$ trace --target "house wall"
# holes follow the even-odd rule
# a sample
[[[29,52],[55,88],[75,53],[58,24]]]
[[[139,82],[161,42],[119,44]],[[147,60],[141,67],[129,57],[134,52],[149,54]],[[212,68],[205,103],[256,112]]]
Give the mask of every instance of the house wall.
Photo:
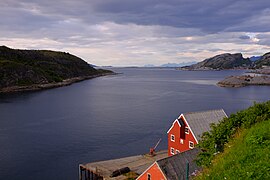
[[[136,179],[139,180],[148,180],[147,177],[148,179],[148,174],[152,175],[151,176],[151,180],[164,180],[166,179],[160,169],[156,163],[155,162],[152,166]]]
[[[185,129],[186,126],[187,128],[187,124],[185,121],[183,117],[181,117],[181,118],[185,124],[185,127],[184,126],[182,127],[180,127],[178,123],[175,123],[171,126],[173,126],[168,133],[168,156],[171,156],[177,153],[176,151],[178,150],[180,153],[188,150],[192,148],[189,148],[189,141],[193,142],[195,147],[196,143],[197,145],[195,138],[192,134],[189,128],[189,134],[187,134],[185,133]],[[171,135],[173,135],[175,136],[175,140],[174,143],[171,139]],[[171,149],[172,147],[174,150],[174,154],[172,154]],[[183,144],[180,143],[180,139],[184,140],[183,141]]]

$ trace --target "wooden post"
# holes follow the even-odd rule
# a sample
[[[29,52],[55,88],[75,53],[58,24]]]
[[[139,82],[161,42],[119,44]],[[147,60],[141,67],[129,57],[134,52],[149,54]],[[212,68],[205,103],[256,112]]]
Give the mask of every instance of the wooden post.
[[[186,165],[186,180],[190,179],[189,178],[189,162],[187,160]]]
[[[98,179],[97,172],[98,171],[97,166],[94,174],[94,180],[97,180]]]
[[[88,180],[90,180],[90,170],[87,170],[88,174],[87,172],[88,176]]]
[[[82,180],[82,167],[83,166],[79,165],[79,180]]]
[[[91,178],[90,176],[90,180],[93,180],[93,172],[91,170],[90,174]]]

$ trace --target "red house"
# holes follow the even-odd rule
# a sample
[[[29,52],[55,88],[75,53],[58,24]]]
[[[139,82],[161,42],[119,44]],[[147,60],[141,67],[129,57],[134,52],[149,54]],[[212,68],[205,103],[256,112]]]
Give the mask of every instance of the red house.
[[[202,169],[196,165],[195,159],[200,151],[198,148],[194,148],[194,149],[172,156],[165,158],[162,159],[155,162],[138,177],[137,180],[182,180],[186,179],[187,176],[191,176],[196,174],[197,170],[198,171]]]
[[[227,116],[223,109],[218,109],[220,110],[214,110],[198,112],[185,113],[180,115],[173,123],[167,133],[168,135],[168,156],[171,156],[188,150],[193,149],[200,139],[200,136],[205,132],[209,131],[210,129],[210,124],[213,123],[217,123],[225,117],[227,117]]]

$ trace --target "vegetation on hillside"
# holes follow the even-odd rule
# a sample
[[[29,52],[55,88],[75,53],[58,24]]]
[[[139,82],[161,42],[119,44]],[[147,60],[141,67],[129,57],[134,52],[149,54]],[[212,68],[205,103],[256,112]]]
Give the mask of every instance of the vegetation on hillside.
[[[214,70],[229,69],[243,67],[248,67],[253,63],[247,58],[243,58],[243,57],[241,53],[232,54],[228,53],[223,54],[217,55],[216,56],[206,59],[196,64],[188,66],[183,67],[184,69],[195,70]]]
[[[217,155],[215,159],[214,159],[210,168],[204,169],[203,173],[198,176],[198,179],[270,179],[270,130],[269,132],[270,124],[270,119],[256,124],[252,128],[238,131],[235,136],[225,147],[224,153]]]
[[[216,70],[244,68],[250,68],[252,69],[261,68],[264,66],[270,66],[270,53],[267,53],[262,56],[259,56],[254,62],[254,57],[248,58],[244,58],[241,53],[229,54],[231,53],[223,53],[225,54],[220,54],[213,57],[208,58],[202,61],[195,64],[189,66],[185,66],[179,69],[190,70]]]
[[[0,46],[0,89],[5,87],[16,86],[22,86],[36,84],[44,84],[49,83],[60,82],[66,79],[77,77],[94,75],[109,72],[104,70],[97,70],[89,65],[89,64],[80,58],[65,52],[60,52],[45,50],[23,50],[11,49],[4,46]]]
[[[263,66],[270,66],[270,52],[269,52],[265,54],[264,54],[260,59],[255,62],[255,66],[258,68],[261,68]]]
[[[263,103],[257,103],[245,110],[240,111],[235,114],[230,115],[230,117],[224,119],[218,124],[212,124],[209,132],[204,133],[201,140],[198,145],[202,149],[202,153],[200,153],[197,160],[198,164],[206,168],[202,177],[209,179],[219,177],[228,178],[239,177],[235,179],[250,177],[252,180],[254,177],[259,178],[270,177],[269,173],[270,167],[268,164],[269,160],[270,138],[269,130],[270,124],[270,101]],[[225,151],[225,153],[219,153]]]

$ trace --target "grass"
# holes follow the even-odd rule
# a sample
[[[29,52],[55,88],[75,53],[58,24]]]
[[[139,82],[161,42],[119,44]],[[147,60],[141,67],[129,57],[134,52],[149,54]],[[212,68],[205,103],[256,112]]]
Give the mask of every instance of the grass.
[[[218,124],[211,124],[211,131],[203,133],[202,138],[198,145],[202,150],[202,151],[197,158],[197,164],[204,167],[210,167],[213,159],[214,159],[217,152],[223,152],[226,144],[232,139],[235,134],[239,129],[250,128],[256,124],[270,119],[270,101],[262,103],[256,103],[252,106],[247,109],[240,111],[235,114],[231,114],[230,117],[222,119]]]
[[[123,174],[127,177],[127,180],[135,180],[139,175],[136,173],[132,171],[128,172],[130,173]]]
[[[270,179],[270,119],[256,124],[249,129],[240,129],[235,133],[234,138],[227,143],[224,149],[223,153],[217,155],[212,162],[211,166],[203,170],[202,174],[195,179],[261,179]]]

